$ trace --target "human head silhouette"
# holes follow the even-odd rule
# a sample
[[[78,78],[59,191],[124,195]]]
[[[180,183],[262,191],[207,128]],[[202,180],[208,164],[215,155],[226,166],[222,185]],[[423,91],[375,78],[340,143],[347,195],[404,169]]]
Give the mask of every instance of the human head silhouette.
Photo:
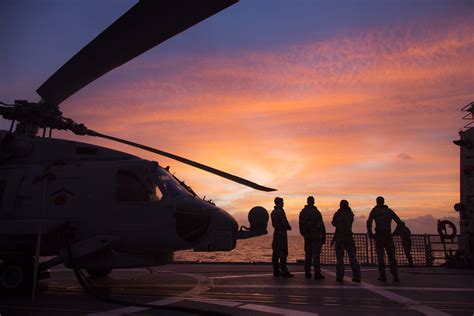
[[[340,203],[340,207],[341,209],[345,208],[349,208],[349,202],[346,200],[341,200]]]
[[[377,206],[383,206],[385,201],[384,202],[384,198],[381,196],[377,197],[376,200]]]
[[[307,199],[307,203],[309,206],[313,206],[315,203],[314,197],[313,196],[309,196]]]
[[[284,203],[284,202],[283,198],[279,197],[276,197],[274,200],[275,205],[279,207],[283,207]]]

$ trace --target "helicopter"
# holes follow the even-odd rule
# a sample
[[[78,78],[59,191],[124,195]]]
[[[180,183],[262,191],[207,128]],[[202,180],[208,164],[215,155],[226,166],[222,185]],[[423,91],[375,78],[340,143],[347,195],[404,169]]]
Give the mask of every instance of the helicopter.
[[[80,135],[107,139],[173,159],[249,187],[267,192],[276,190],[234,175],[168,152],[94,131],[70,118],[64,117],[59,106],[66,99],[98,78],[168,39],[234,4],[238,0],[161,1],[141,0],[77,53],[36,90],[41,98],[39,102],[16,100],[11,104],[1,102],[0,115],[11,122],[10,130],[0,131],[0,290],[8,292],[20,291],[35,285],[41,273],[58,264],[63,264],[69,268],[85,269],[92,276],[99,277],[106,276],[114,269],[146,267],[172,263],[174,251],[190,249],[197,251],[228,251],[234,249],[238,240],[267,234],[268,212],[262,207],[254,207],[249,213],[250,228],[238,226],[237,221],[227,212],[208,200],[199,197],[191,188],[158,162],[146,160],[131,154],[96,145],[52,137],[52,130],[64,130]],[[48,260],[39,262],[39,256],[48,256]]]

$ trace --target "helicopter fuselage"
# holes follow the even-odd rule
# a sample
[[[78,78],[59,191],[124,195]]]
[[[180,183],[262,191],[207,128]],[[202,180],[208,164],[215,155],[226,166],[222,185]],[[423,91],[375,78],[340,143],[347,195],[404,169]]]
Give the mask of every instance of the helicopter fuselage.
[[[75,264],[82,268],[123,268],[164,264],[172,262],[174,251],[188,249],[212,251],[229,250],[235,248],[238,232],[238,224],[232,216],[212,203],[200,198],[166,169],[156,163],[129,154],[99,146],[72,141],[50,138],[18,136],[1,131],[0,198],[0,254],[18,251],[33,252],[41,234],[40,252],[41,256],[54,256],[65,252],[72,244],[73,254],[77,253]]]

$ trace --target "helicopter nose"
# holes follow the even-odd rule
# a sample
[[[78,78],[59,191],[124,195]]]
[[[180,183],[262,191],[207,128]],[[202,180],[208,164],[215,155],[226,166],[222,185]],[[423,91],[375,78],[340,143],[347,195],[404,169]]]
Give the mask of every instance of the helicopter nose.
[[[227,212],[221,209],[217,209],[213,215],[212,218],[212,224],[215,225],[216,229],[219,230],[227,231],[231,232],[234,237],[237,232],[238,228],[238,224],[234,217]]]
[[[237,221],[227,212],[221,209],[212,209],[211,221],[206,238],[194,247],[194,251],[226,251],[234,249],[236,244],[238,225]]]

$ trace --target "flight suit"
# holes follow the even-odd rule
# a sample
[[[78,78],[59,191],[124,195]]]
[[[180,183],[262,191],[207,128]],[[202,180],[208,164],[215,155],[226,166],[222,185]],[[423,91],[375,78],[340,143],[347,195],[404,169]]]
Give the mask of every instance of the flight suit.
[[[334,237],[335,243],[335,249],[337,262],[336,269],[336,275],[337,279],[343,279],[345,266],[344,265],[344,250],[346,250],[348,255],[353,275],[353,280],[361,281],[361,272],[359,264],[356,257],[356,248],[352,233],[352,226],[354,219],[354,215],[350,207],[340,209],[333,215],[332,225],[336,228]]]
[[[273,252],[272,257],[272,263],[274,272],[281,270],[282,273],[288,273],[287,265],[286,265],[288,254],[288,242],[287,231],[292,229],[287,219],[286,215],[282,207],[275,206],[271,214],[272,225],[274,229],[272,248]]]
[[[321,276],[320,257],[322,246],[325,242],[326,234],[325,226],[321,214],[316,206],[305,205],[305,206],[300,213],[299,218],[299,225],[300,233],[304,238],[305,262],[305,271],[307,275],[311,275],[311,267],[313,264],[315,276]]]
[[[372,228],[372,222],[375,220],[376,225],[375,230],[375,238],[378,267],[379,272],[381,277],[386,278],[384,255],[384,251],[386,250],[390,266],[390,271],[394,278],[398,279],[398,270],[394,244],[391,229],[391,221],[394,220],[398,225],[402,224],[400,218],[386,205],[377,205],[372,210],[367,221],[367,227],[370,237],[373,237]]]
[[[396,229],[393,234],[395,236],[400,236],[405,255],[408,261],[410,267],[414,267],[413,259],[411,253],[412,246],[411,233],[410,229],[405,225],[398,225]]]

